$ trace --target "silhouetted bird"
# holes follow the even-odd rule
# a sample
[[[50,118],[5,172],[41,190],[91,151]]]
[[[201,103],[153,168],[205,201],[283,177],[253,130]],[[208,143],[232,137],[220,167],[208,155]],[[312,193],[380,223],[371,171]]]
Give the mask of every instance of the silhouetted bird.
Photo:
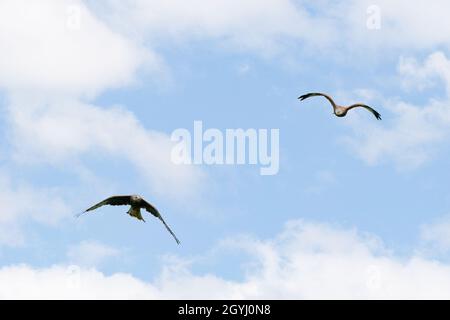
[[[174,238],[179,245],[181,243],[164,220],[161,215],[155,207],[141,197],[137,195],[123,195],[121,196],[113,196],[108,198],[89,208],[80,214],[78,216],[86,212],[94,210],[102,206],[107,205],[111,205],[115,206],[122,205],[129,205],[131,206],[127,213],[129,215],[145,222],[141,214],[140,210],[143,209],[150,213],[157,218],[161,220],[164,225]]]
[[[376,119],[381,120],[381,116],[377,111],[370,107],[364,104],[359,103],[348,106],[341,106],[336,104],[331,97],[325,94],[321,93],[310,93],[303,95],[298,98],[302,101],[308,98],[315,96],[322,96],[326,98],[331,104],[333,108],[333,113],[338,117],[342,117],[346,116],[347,112],[352,109],[357,107],[361,107],[366,109],[370,111],[376,118]]]

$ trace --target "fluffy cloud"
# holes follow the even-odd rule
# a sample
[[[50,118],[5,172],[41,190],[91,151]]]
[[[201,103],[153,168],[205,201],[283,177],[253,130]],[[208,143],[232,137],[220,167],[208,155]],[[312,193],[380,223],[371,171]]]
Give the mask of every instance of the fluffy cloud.
[[[27,222],[33,221],[49,225],[54,225],[69,215],[70,210],[64,201],[58,189],[43,188],[38,190],[32,186],[25,183],[20,183],[14,182],[8,174],[2,171],[0,174],[0,201],[2,204],[0,211],[0,244],[15,245],[19,245],[23,244],[26,238],[22,231],[21,226]]]
[[[109,277],[93,269],[80,269],[77,267],[62,267],[56,266],[51,268],[38,270],[25,266],[12,266],[0,269],[0,282],[2,286],[0,290],[0,298],[5,299],[14,297],[18,299],[32,299],[38,297],[42,299],[93,299],[103,297],[106,299],[124,299],[151,298],[157,295],[152,292],[152,287],[137,279],[127,274],[115,274]]]
[[[167,135],[144,128],[133,114],[123,108],[102,108],[82,102],[108,89],[124,86],[135,80],[137,70],[146,67],[156,70],[161,67],[159,60],[150,48],[145,49],[136,42],[112,30],[104,23],[81,1],[71,1],[46,0],[31,4],[26,1],[6,1],[0,2],[0,88],[6,89],[9,117],[5,118],[11,134],[15,158],[31,162],[36,159],[41,162],[57,163],[76,158],[88,152],[101,153],[123,158],[149,181],[149,185],[161,194],[183,196],[197,187],[198,169],[172,165],[170,158],[171,141]]]
[[[135,43],[112,31],[91,13],[82,1],[69,1],[47,0],[36,2],[6,0],[0,2],[0,86],[12,91],[28,91],[51,95],[92,95],[108,88],[122,86],[133,80],[137,68],[146,63],[149,67],[157,68],[157,58],[151,51],[142,49]]]
[[[401,57],[398,67],[398,70],[406,87],[415,87],[421,89],[423,89],[437,84],[437,81],[432,80],[440,80],[444,82],[448,95],[450,95],[450,62],[443,52],[438,51],[430,55],[422,64],[412,57]]]
[[[392,115],[388,125],[384,126],[378,123],[357,121],[351,123],[357,135],[346,140],[360,157],[370,164],[376,164],[382,162],[394,161],[400,169],[410,169],[419,166],[431,158],[435,152],[434,146],[446,139],[450,134],[450,62],[444,54],[440,52],[432,53],[423,63],[419,63],[413,58],[401,58],[398,69],[402,79],[407,79],[405,86],[424,89],[435,84],[437,79],[447,87],[447,96],[443,99],[431,99],[424,105],[415,105],[395,99],[385,99],[383,102],[385,109],[390,111]]]
[[[272,0],[262,3],[256,0],[238,1],[215,0],[206,2],[198,0],[188,3],[180,0],[156,1],[131,0],[121,1],[112,0],[101,3],[67,0],[63,1],[45,0],[37,4],[29,4],[24,0],[17,1],[5,0],[0,5],[0,85],[9,89],[38,91],[52,90],[58,93],[95,94],[105,89],[123,86],[133,80],[137,69],[146,64],[153,69],[161,68],[161,61],[151,48],[159,46],[162,40],[166,45],[200,39],[212,39],[224,44],[230,43],[238,50],[251,49],[260,53],[276,51],[280,47],[291,48],[297,44],[313,48],[335,48],[334,53],[338,54],[342,49],[360,50],[383,48],[383,55],[387,48],[433,49],[440,45],[449,45],[450,41],[442,31],[450,27],[444,14],[449,3],[439,0],[439,5],[430,7],[427,1],[418,1],[412,5],[407,1],[377,1],[382,24],[379,30],[367,29],[367,21],[371,16],[366,10],[372,5],[371,1],[351,1],[338,3],[327,1],[310,4],[289,0]],[[145,40],[145,49],[140,45]]]
[[[313,3],[291,0],[270,0],[263,3],[255,0],[237,1],[214,0],[206,2],[199,0],[187,2],[179,0],[158,1],[132,0],[123,1],[109,0],[108,5],[92,3],[88,4],[115,28],[138,38],[148,38],[154,41],[166,43],[177,43],[195,40],[209,40],[218,41],[220,45],[240,51],[249,50],[255,53],[266,55],[282,50],[286,53],[308,48],[316,55],[322,53],[330,59],[330,49],[335,56],[345,53],[346,57],[357,52],[367,56],[368,50],[385,56],[388,49],[394,52],[398,50],[408,48],[412,50],[434,49],[438,46],[450,46],[450,41],[443,30],[448,30],[450,26],[445,13],[450,9],[450,5],[444,0],[438,0],[436,6],[430,6],[428,1],[420,0],[413,4],[403,0],[393,2],[386,0],[378,1],[375,5],[372,0],[358,1],[321,1]],[[374,19],[380,22],[380,28],[371,28],[367,25]],[[300,48],[295,44],[302,44]]]
[[[247,50],[256,51],[260,54],[269,54],[277,51],[283,46],[285,41],[297,39],[304,40],[305,45],[312,44],[319,45],[332,40],[333,28],[332,23],[321,23],[328,19],[316,18],[305,7],[290,0],[270,0],[262,2],[255,0],[240,1],[236,0],[217,0],[207,1],[195,0],[188,2],[180,0],[170,0],[162,2],[155,0],[148,1],[138,0],[117,1],[111,0],[108,6],[96,4],[98,11],[104,11],[106,6],[109,10],[109,14],[103,14],[113,26],[125,32],[149,38],[153,41],[167,43],[168,41],[177,43],[200,40],[219,40],[223,46],[232,47],[240,51]]]
[[[391,47],[398,49],[407,47],[421,50],[425,48],[433,49],[443,45],[450,47],[450,41],[445,32],[441,31],[450,29],[450,23],[446,17],[447,10],[450,10],[450,3],[444,0],[440,0],[434,1],[432,7],[428,1],[424,0],[415,1],[414,4],[405,0],[396,1],[382,0],[375,3],[380,8],[382,22],[380,36],[377,40],[378,44],[386,43]],[[367,7],[374,2],[368,0],[358,5]],[[422,28],[425,24],[428,28]]]
[[[152,282],[145,282],[127,274],[118,273],[108,276],[93,269],[58,266],[42,269],[36,269],[24,265],[4,267],[0,270],[0,298],[52,298],[63,299],[67,298],[94,299],[98,298],[113,299],[192,299],[196,298],[217,299],[261,299],[268,298],[303,299],[324,298],[353,299],[420,299],[448,299],[450,295],[450,266],[442,263],[416,256],[400,259],[391,254],[376,237],[351,230],[342,229],[322,224],[308,223],[301,221],[290,221],[279,235],[272,239],[260,240],[244,236],[224,241],[219,245],[245,250],[254,263],[247,264],[242,281],[230,280],[210,273],[201,275],[195,274],[191,269],[190,264],[178,259],[169,260],[158,278]]]
[[[119,107],[106,109],[74,101],[65,101],[57,104],[35,105],[29,102],[21,105],[14,105],[10,107],[10,120],[13,132],[12,136],[16,159],[23,161],[43,161],[53,163],[60,163],[86,153],[97,154],[101,153],[124,159],[143,173],[153,190],[161,195],[176,196],[181,199],[185,196],[191,196],[190,192],[195,192],[201,183],[202,175],[200,171],[194,167],[186,166],[180,166],[173,164],[170,157],[172,144],[169,136],[155,131],[145,129],[131,112]]]

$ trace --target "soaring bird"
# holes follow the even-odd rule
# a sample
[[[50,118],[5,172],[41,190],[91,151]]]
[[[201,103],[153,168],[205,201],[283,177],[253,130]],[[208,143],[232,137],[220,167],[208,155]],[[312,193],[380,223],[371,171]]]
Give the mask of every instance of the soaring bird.
[[[376,118],[376,119],[381,120],[381,115],[375,110],[369,106],[366,105],[361,103],[357,103],[349,106],[341,106],[336,104],[331,97],[325,94],[321,93],[309,93],[304,95],[303,95],[298,98],[302,101],[308,98],[315,96],[322,96],[326,98],[331,104],[333,108],[333,113],[338,117],[342,117],[346,116],[347,112],[352,109],[357,107],[361,107],[366,109],[372,113]]]
[[[160,219],[166,228],[174,238],[178,245],[180,242],[170,228],[166,223],[157,209],[152,205],[141,197],[137,195],[120,195],[118,196],[112,196],[106,199],[87,209],[80,214],[94,210],[102,206],[107,205],[117,206],[120,205],[130,205],[130,208],[127,212],[129,215],[145,222],[141,214],[140,210],[143,209],[150,213],[157,218]]]

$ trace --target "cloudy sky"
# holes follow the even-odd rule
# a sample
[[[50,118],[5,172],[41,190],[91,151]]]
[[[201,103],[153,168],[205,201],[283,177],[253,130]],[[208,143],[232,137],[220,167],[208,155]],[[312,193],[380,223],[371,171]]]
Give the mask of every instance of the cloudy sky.
[[[146,0],[107,1],[45,0],[0,0],[0,298],[286,298],[450,298],[450,174],[447,170],[450,154],[450,29],[448,1],[376,1],[230,0]],[[280,167],[277,175],[262,176],[256,165],[176,165],[170,160],[172,131],[183,127],[192,132],[196,119],[206,128],[280,129]],[[182,243],[179,247],[158,221],[148,215],[146,224],[125,215],[126,207],[105,207],[76,219],[74,215],[112,194],[140,194],[157,206]],[[343,105],[362,100],[383,114],[380,122],[364,110],[352,110],[346,118],[335,118],[326,102],[319,98],[300,103],[296,97],[311,90],[329,92]]]

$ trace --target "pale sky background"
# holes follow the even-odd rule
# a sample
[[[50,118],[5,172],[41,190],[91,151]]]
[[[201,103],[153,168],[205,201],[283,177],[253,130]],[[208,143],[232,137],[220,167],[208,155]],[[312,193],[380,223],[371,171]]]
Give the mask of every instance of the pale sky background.
[[[380,1],[208,0],[122,1],[0,0],[0,163],[0,298],[257,298],[450,298],[450,173],[447,169],[450,158],[450,2],[442,0],[422,1]],[[194,120],[201,120],[206,128],[280,129],[280,172],[274,176],[260,176],[258,166],[175,166],[170,162],[171,134],[176,128],[192,129]],[[148,215],[146,224],[126,216],[127,207],[104,207],[77,220],[74,215],[112,194],[140,194],[156,206],[183,243],[178,247],[159,221]],[[326,100],[318,98],[299,103],[297,96],[310,91],[330,92],[341,105],[363,100],[381,113],[384,121],[377,121],[366,110],[353,110],[344,118],[333,117]],[[380,22],[380,28],[372,28],[374,20]]]

